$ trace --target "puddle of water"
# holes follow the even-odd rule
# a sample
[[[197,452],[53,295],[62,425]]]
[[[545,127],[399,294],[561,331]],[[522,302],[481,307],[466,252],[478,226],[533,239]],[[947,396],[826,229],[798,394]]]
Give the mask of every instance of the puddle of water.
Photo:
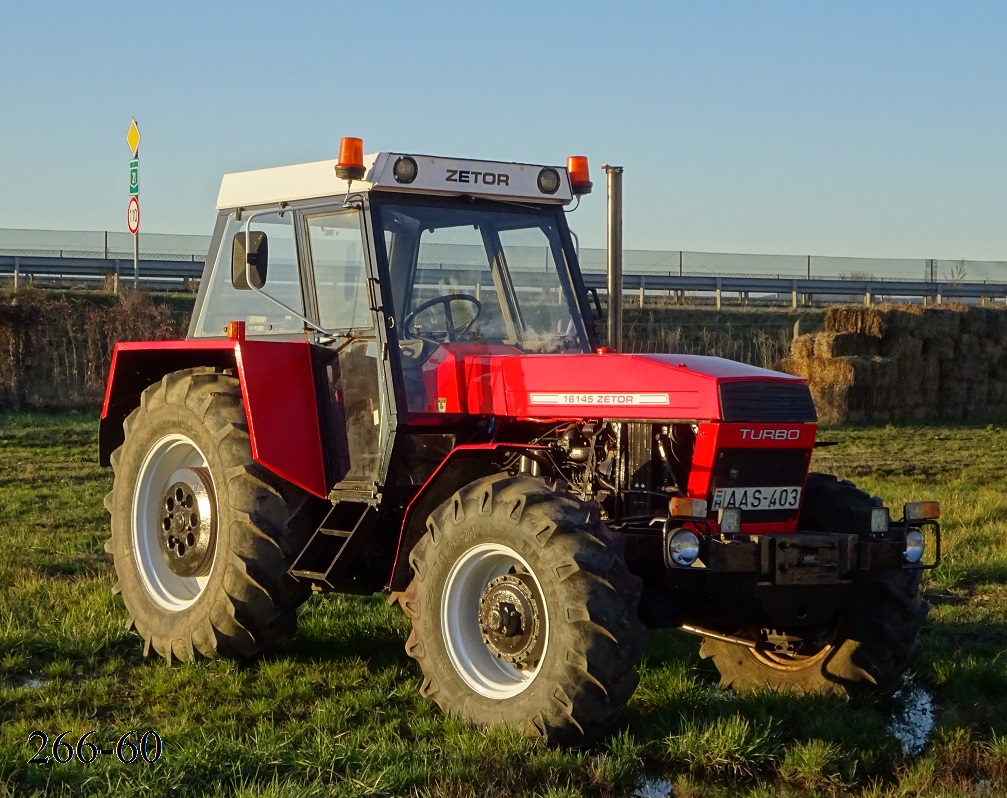
[[[928,742],[935,724],[932,696],[926,690],[908,685],[894,694],[893,698],[901,703],[901,710],[893,714],[886,726],[887,730],[902,744],[904,754],[918,754]]]
[[[23,686],[32,689],[37,689],[42,687],[47,683],[41,679],[33,678],[24,679]]]
[[[633,794],[634,798],[670,798],[673,793],[673,788],[671,784],[668,780],[661,778],[650,778],[641,783]]]

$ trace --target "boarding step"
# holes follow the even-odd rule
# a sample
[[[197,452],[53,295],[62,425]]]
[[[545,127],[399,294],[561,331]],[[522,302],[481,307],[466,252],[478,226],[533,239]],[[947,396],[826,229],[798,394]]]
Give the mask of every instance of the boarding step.
[[[371,505],[363,502],[343,501],[334,505],[287,572],[296,579],[310,581],[329,588],[335,588],[365,537],[377,513]]]

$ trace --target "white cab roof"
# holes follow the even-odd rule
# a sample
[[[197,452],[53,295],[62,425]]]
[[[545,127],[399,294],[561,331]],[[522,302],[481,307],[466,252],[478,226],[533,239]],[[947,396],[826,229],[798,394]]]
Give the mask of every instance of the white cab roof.
[[[566,168],[551,166],[560,176],[560,186],[553,194],[545,194],[538,188],[538,176],[545,166],[528,164],[471,160],[398,153],[383,153],[364,156],[365,175],[362,180],[352,182],[352,187],[335,173],[336,159],[225,175],[222,181],[217,201],[217,209],[259,206],[344,195],[349,190],[356,192],[374,190],[445,195],[471,195],[504,199],[567,204],[573,197]],[[417,177],[410,184],[401,184],[394,179],[393,166],[401,158],[410,158],[417,163]]]

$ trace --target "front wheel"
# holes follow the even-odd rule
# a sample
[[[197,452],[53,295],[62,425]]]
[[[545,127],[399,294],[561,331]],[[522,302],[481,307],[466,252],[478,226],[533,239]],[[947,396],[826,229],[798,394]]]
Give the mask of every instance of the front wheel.
[[[479,726],[508,725],[561,744],[583,744],[608,730],[637,685],[636,665],[646,636],[637,618],[640,583],[627,569],[610,532],[601,522],[596,509],[550,483],[531,477],[496,475],[467,485],[430,516],[427,531],[409,556],[415,575],[401,602],[414,627],[405,648],[419,663],[425,676],[421,691],[443,709]]]

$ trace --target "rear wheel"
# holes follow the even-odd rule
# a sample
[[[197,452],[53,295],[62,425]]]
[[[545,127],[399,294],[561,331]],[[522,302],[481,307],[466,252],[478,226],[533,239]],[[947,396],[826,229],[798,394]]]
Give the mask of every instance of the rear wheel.
[[[124,444],[111,455],[116,480],[105,502],[112,516],[112,535],[105,548],[113,557],[120,592],[130,617],[126,624],[143,638],[145,655],[155,651],[167,660],[191,661],[198,652],[206,656],[251,657],[295,630],[297,608],[309,591],[287,575],[287,568],[306,531],[298,520],[311,498],[253,462],[239,385],[234,378],[205,368],[173,373],[143,392],[140,406],[126,419]]]
[[[920,571],[885,571],[860,577],[851,586],[851,595],[840,615],[832,626],[795,635],[789,651],[782,653],[761,644],[754,648],[710,638],[704,639],[700,649],[701,657],[712,659],[721,676],[721,687],[747,690],[768,687],[785,690],[847,694],[868,688],[889,692],[897,688],[898,679],[917,654],[919,631],[928,611],[920,595]],[[877,501],[851,483],[830,475],[811,473],[808,478],[800,523],[801,530],[824,532],[869,532],[871,510]]]
[[[628,571],[611,534],[600,520],[596,508],[580,501],[556,485],[535,478],[500,475],[473,482],[430,515],[427,532],[409,556],[415,576],[400,602],[413,624],[406,651],[420,663],[424,676],[421,693],[437,702],[442,709],[478,726],[508,725],[561,744],[583,744],[610,729],[638,682],[635,666],[646,637],[637,615],[640,581]]]

